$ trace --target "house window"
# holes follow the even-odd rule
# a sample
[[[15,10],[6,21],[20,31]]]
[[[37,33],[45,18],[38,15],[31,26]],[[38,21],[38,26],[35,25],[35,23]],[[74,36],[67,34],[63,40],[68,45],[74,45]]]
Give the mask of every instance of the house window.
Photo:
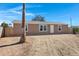
[[[26,33],[28,30],[28,25],[26,25]]]
[[[62,31],[62,26],[60,24],[58,27],[59,32],[60,31]]]
[[[40,31],[43,31],[43,25],[40,26]]]
[[[47,29],[45,24],[44,27],[44,31],[48,30]]]
[[[39,27],[39,31],[42,32],[48,31],[47,30],[47,25],[40,25]]]

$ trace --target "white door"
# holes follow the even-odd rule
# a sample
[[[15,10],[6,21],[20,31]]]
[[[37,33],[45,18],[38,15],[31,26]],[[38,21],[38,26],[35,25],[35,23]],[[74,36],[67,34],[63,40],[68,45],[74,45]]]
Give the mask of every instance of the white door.
[[[54,25],[50,25],[50,33],[54,33]]]

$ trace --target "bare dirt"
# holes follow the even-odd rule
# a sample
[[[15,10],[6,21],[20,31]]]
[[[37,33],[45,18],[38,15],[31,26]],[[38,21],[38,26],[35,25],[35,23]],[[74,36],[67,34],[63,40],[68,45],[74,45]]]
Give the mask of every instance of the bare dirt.
[[[79,35],[67,34],[63,34],[59,35],[46,35],[32,36],[26,36],[26,42],[22,44],[18,44],[12,45],[11,44],[19,41],[20,37],[9,37],[1,38],[0,41],[0,55],[5,56],[5,55],[9,55],[10,57],[10,55],[15,56],[79,56]]]

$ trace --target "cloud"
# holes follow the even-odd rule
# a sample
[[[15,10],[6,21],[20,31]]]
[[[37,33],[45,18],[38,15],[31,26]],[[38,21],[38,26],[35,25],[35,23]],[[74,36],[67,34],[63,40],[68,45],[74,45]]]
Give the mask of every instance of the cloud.
[[[31,4],[26,4],[26,9],[31,8],[36,8],[43,7],[41,5]],[[15,7],[7,10],[10,10],[8,11],[13,10],[22,10],[22,5]]]
[[[9,12],[14,13],[20,15],[22,15],[22,6],[19,6],[14,8],[8,9]],[[26,16],[34,16],[34,14],[30,12],[28,13],[29,12],[25,12],[26,14]],[[25,6],[28,8],[36,7],[40,7],[40,5],[35,6],[34,4],[34,6],[30,5]]]
[[[18,11],[13,10],[9,12],[15,13],[21,15],[22,13]]]
[[[34,16],[34,14],[32,13],[26,13],[26,16]]]
[[[5,11],[6,10],[0,11],[0,23],[4,21],[9,22],[9,23],[15,19],[20,19],[21,17],[19,16],[22,16],[22,6],[21,5],[13,8],[8,9]],[[33,5],[29,4],[31,5],[27,4],[26,6],[27,10],[29,8],[42,7],[39,5]],[[31,16],[31,17],[35,16],[35,14],[30,12],[25,12],[26,14],[26,16]]]
[[[20,15],[22,15],[22,11],[13,11],[15,10],[11,11],[10,12]],[[34,14],[33,13],[29,13],[25,12],[26,14],[26,16],[34,16]]]
[[[15,7],[7,10],[10,10],[8,11],[17,10],[22,10],[22,6],[17,6],[19,7]]]

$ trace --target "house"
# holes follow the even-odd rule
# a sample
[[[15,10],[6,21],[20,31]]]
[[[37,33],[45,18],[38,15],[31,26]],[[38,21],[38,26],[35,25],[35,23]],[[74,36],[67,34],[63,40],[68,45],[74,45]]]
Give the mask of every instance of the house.
[[[45,35],[50,34],[65,34],[69,33],[69,31],[68,24],[61,23],[57,23],[53,22],[55,23],[51,22],[47,22],[37,21],[31,21],[27,23],[26,24],[26,34],[29,35],[36,35],[47,34]],[[14,31],[17,31],[13,33],[15,33],[18,32],[16,33],[21,34],[22,30],[21,32],[21,22],[16,20],[14,22],[13,20],[13,25]]]
[[[26,24],[26,34],[29,35],[43,35],[56,34],[69,34],[70,33],[71,35],[72,31],[68,26],[68,24],[61,23],[49,22],[35,21],[31,21],[27,23]],[[22,33],[22,27],[21,23],[22,25],[21,21],[16,20],[14,21],[13,22],[13,27],[7,27],[5,30],[5,36],[20,36]]]

